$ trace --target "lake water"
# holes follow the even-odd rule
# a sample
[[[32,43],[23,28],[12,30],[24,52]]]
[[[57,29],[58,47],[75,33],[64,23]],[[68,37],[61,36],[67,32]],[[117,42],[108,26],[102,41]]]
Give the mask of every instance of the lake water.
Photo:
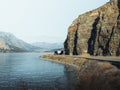
[[[39,56],[42,54],[38,53],[7,53],[5,54],[1,53],[0,56],[0,90],[70,90],[68,82],[68,75],[66,74],[66,70],[65,65],[53,62],[40,59]]]

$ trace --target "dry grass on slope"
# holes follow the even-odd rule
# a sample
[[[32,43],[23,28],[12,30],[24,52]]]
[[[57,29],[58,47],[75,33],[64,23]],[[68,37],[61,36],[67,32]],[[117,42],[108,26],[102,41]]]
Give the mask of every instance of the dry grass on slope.
[[[101,62],[91,62],[84,64],[84,66],[80,65],[80,69],[78,70],[78,74],[80,81],[80,88],[82,88],[82,90],[120,90],[120,70],[119,70],[114,66],[110,65],[112,64]]]
[[[76,68],[77,75],[79,79],[79,81],[77,85],[77,89],[75,89],[75,90],[79,89],[77,90],[120,90],[120,70],[116,67],[107,62],[100,62],[93,60],[94,61],[90,60],[85,60],[78,58],[72,58],[65,56],[49,55],[45,55],[42,57],[46,58],[61,62],[66,63],[77,67]]]

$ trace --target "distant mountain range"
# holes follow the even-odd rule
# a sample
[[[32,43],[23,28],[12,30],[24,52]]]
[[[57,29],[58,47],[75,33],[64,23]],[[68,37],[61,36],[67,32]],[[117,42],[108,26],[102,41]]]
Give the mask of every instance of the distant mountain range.
[[[25,42],[15,37],[13,34],[5,32],[0,32],[0,52],[24,52],[33,51],[39,47],[32,46],[32,45]]]
[[[38,52],[43,51],[47,51],[55,49],[63,48],[62,43],[53,43],[39,42],[30,44],[25,42],[24,41],[19,39],[12,34],[10,33],[4,32],[0,32],[0,52],[33,52],[40,51]]]
[[[63,43],[61,42],[57,43],[53,43],[41,42],[35,42],[37,43],[32,43],[33,46],[40,47],[43,49],[41,50],[48,51],[60,49],[64,48],[63,47]]]

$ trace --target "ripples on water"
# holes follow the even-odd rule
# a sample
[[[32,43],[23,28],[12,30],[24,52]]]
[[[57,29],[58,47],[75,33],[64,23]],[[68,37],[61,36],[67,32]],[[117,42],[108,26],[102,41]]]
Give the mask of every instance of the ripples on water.
[[[69,90],[68,80],[65,69],[65,65],[51,62],[50,61],[46,61],[39,58],[39,56],[42,54],[38,53],[10,53],[2,54],[1,52],[0,57],[0,90]]]

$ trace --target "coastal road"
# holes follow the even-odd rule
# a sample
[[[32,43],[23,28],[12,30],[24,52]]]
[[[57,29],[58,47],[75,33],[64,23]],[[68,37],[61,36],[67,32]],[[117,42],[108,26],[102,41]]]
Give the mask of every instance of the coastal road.
[[[69,57],[76,58],[82,58],[90,60],[94,60],[104,62],[109,62],[113,65],[118,66],[116,67],[120,68],[120,57],[109,57],[105,56],[107,57],[103,56],[71,56]]]
[[[74,58],[83,58],[87,59],[92,60],[105,61],[112,62],[116,62],[120,63],[120,57],[111,57],[99,56],[71,56]]]

